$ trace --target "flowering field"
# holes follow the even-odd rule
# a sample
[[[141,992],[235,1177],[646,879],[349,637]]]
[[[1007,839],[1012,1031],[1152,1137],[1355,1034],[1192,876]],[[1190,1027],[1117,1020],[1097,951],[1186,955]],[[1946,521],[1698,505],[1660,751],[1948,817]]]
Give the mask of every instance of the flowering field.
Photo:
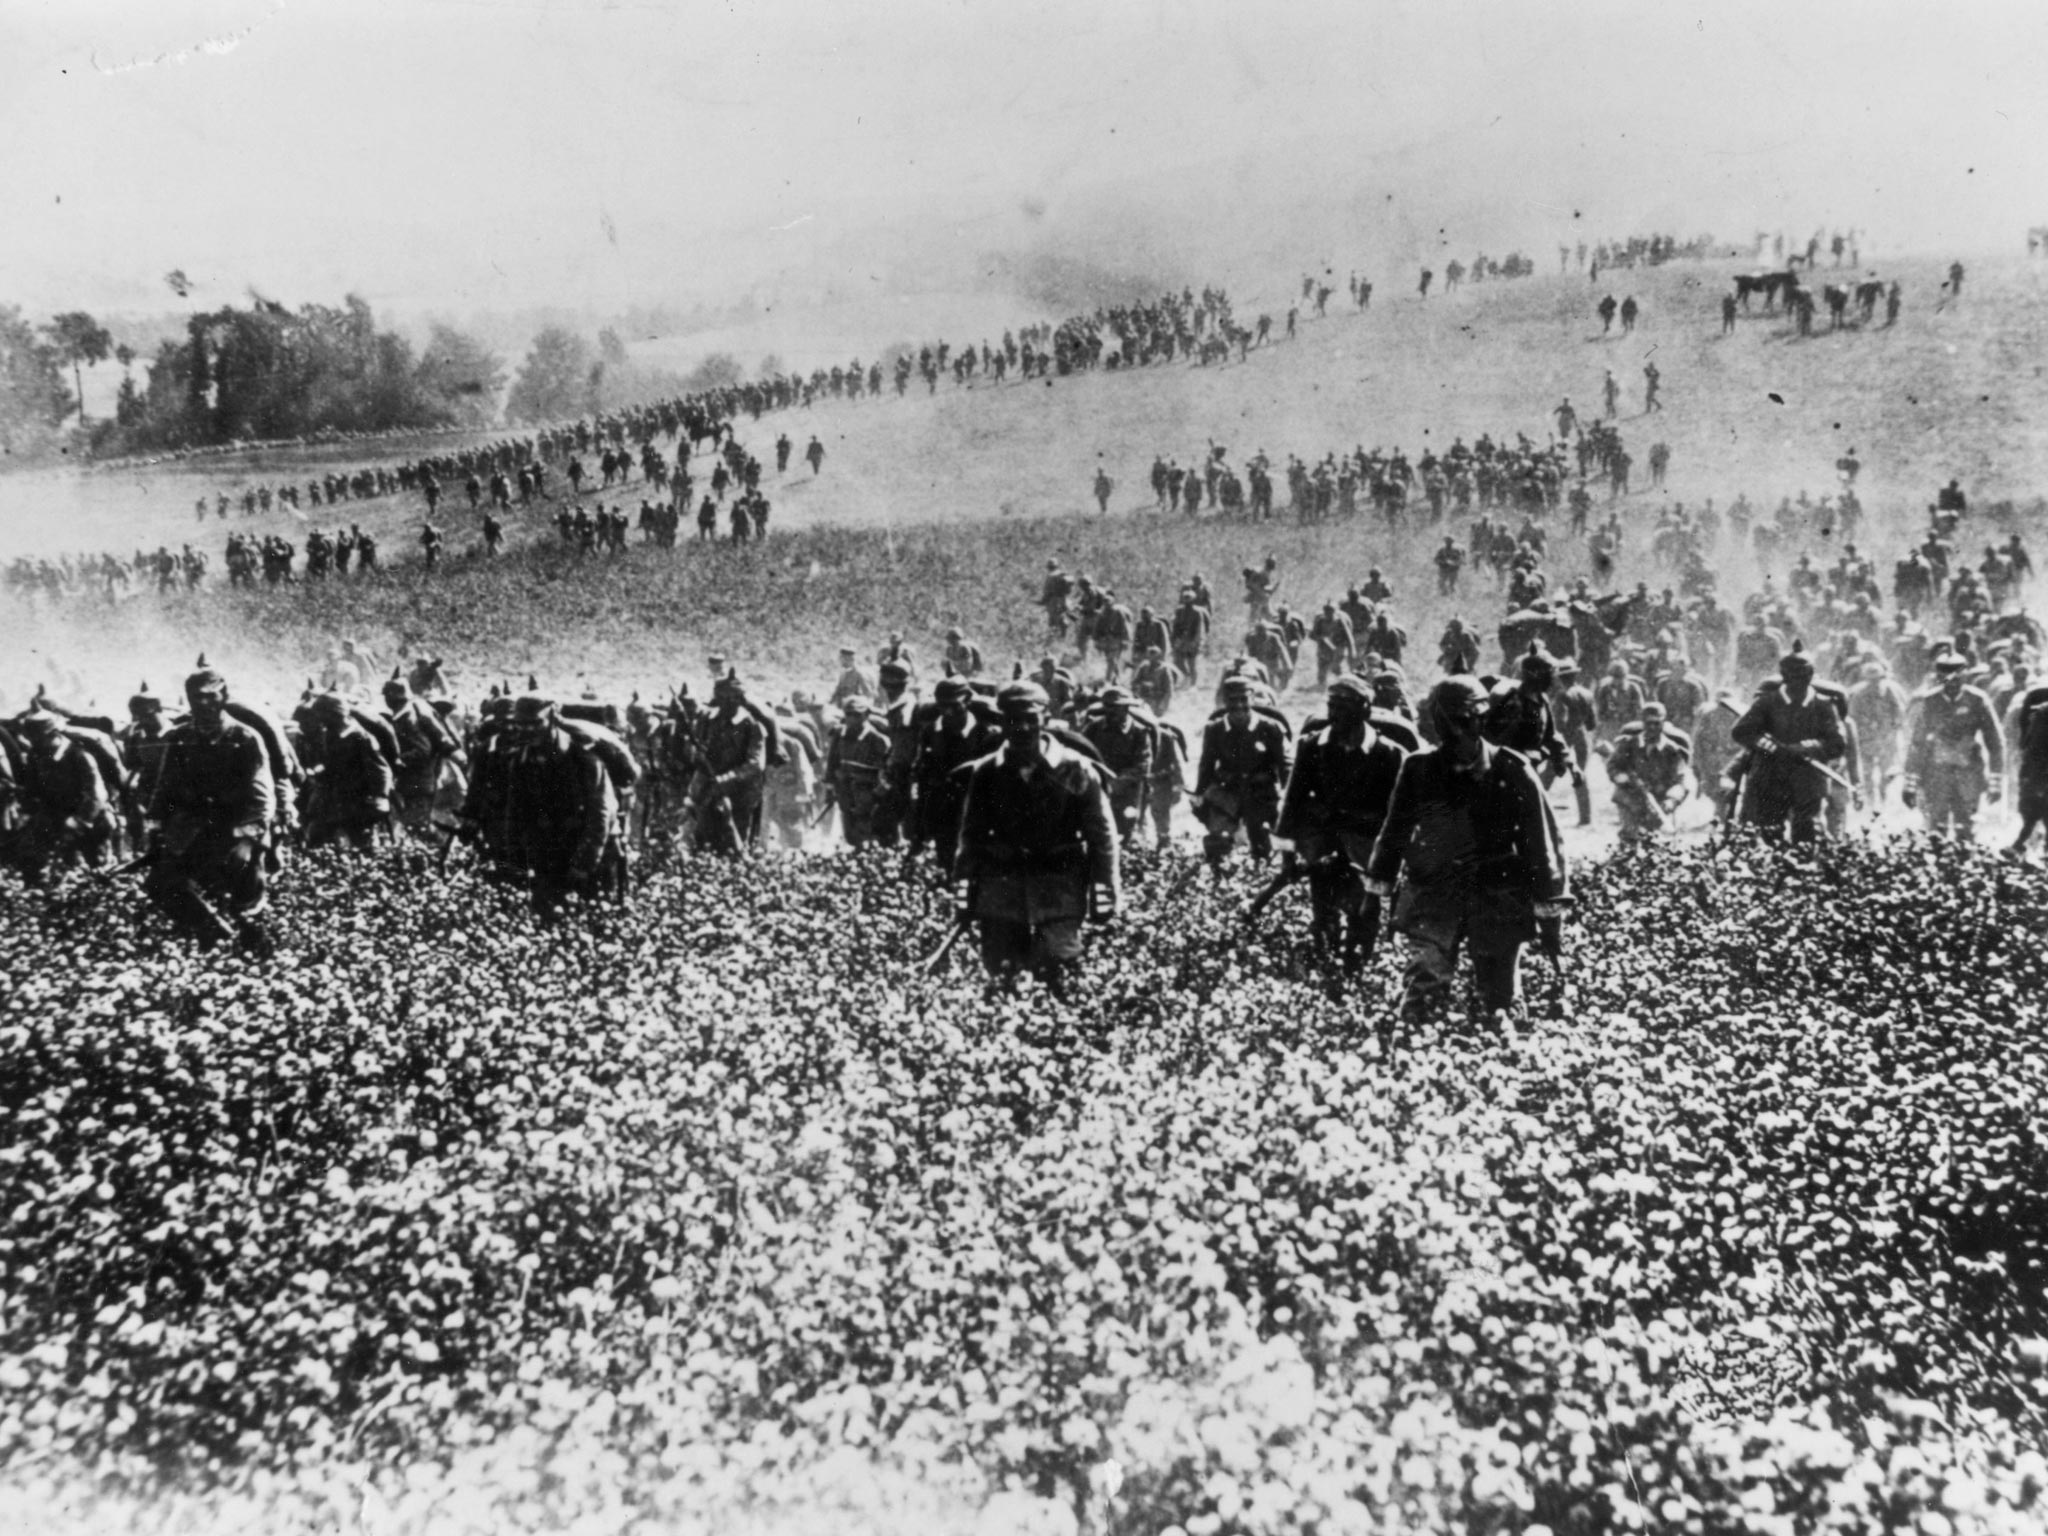
[[[1304,955],[1289,908],[1246,931],[1247,885],[1191,880],[1182,855],[1136,857],[1127,919],[1096,932],[1078,1002],[986,995],[966,951],[926,979],[946,904],[888,854],[688,869],[651,880],[627,910],[537,929],[517,895],[396,850],[363,865],[309,855],[281,882],[279,955],[266,963],[172,951],[129,894],[76,883],[51,896],[0,884],[1,1456],[10,1504],[40,1527],[201,1529],[1073,1529],[1131,1532],[2036,1529],[2042,1508],[2047,1174],[2040,1143],[2048,885],[2039,873],[1916,844],[1830,847],[1799,863],[1753,847],[1623,856],[1587,873],[1568,975],[1535,974],[1529,1024],[1511,1038],[1459,1020],[1382,1055],[1376,1037],[1398,956],[1347,984]]]

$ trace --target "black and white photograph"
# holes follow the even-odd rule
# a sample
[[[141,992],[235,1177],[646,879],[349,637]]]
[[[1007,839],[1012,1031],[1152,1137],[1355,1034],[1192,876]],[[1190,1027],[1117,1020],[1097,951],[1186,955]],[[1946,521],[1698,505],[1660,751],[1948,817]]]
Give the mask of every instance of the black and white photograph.
[[[2012,1536],[2048,1528],[2048,628],[2048,6],[1454,0],[0,0],[0,1532],[39,1536]]]

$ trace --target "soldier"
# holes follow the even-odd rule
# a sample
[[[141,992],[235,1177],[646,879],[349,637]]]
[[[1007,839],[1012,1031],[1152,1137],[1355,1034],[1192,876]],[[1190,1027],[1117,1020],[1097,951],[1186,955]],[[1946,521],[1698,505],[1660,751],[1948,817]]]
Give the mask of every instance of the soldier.
[[[1476,666],[1482,650],[1480,638],[1466,627],[1462,618],[1454,616],[1447,623],[1439,642],[1439,666],[1441,671],[1448,675],[1471,672]]]
[[[1857,733],[1864,772],[1864,781],[1875,803],[1881,803],[1899,763],[1900,747],[1909,707],[1905,694],[1891,678],[1883,660],[1869,659],[1862,664],[1859,677],[1848,693],[1849,714]]]
[[[1083,733],[1094,747],[1112,778],[1107,791],[1113,823],[1120,838],[1128,842],[1136,833],[1144,818],[1145,796],[1153,774],[1154,733],[1132,715],[1133,696],[1120,686],[1110,685],[1099,698],[1100,713],[1092,714],[1083,725]]]
[[[778,474],[785,473],[793,450],[792,442],[786,431],[779,434],[775,443],[776,469]]]
[[[504,853],[508,865],[531,873],[534,910],[545,918],[557,915],[568,896],[595,894],[620,816],[615,778],[589,731],[572,730],[549,698],[530,692],[516,700],[505,733],[506,788],[517,815],[506,819]],[[470,819],[476,801],[475,784],[464,816]]]
[[[2024,692],[2016,706],[2012,718],[2014,753],[2017,762],[2019,833],[2007,852],[2016,857],[2025,854],[2035,827],[2048,821],[2048,687],[2034,687]]]
[[[26,816],[18,837],[22,875],[30,884],[42,884],[53,868],[62,869],[74,860],[93,869],[101,864],[119,829],[112,799],[115,787],[108,784],[95,755],[69,733],[64,720],[53,711],[39,707],[18,718],[17,729],[24,750],[18,768],[17,792]]]
[[[1121,679],[1124,659],[1130,644],[1133,627],[1133,617],[1128,606],[1119,601],[1106,601],[1096,616],[1092,637],[1104,660],[1106,682],[1113,684]],[[1105,592],[1105,598],[1113,598],[1113,594]]]
[[[875,660],[877,666],[892,662],[900,662],[912,683],[916,681],[918,668],[913,648],[906,643],[903,632],[891,630],[886,641],[877,651]]]
[[[1152,777],[1146,788],[1146,802],[1150,809],[1157,845],[1163,849],[1170,844],[1173,807],[1187,791],[1187,770],[1189,758],[1186,738],[1180,727],[1159,717],[1155,739]]]
[[[809,695],[799,691],[792,695],[788,704],[776,704],[773,714],[785,746],[784,763],[767,766],[762,789],[761,818],[764,827],[774,833],[774,846],[785,851],[802,852],[825,754],[811,714]]]
[[[266,953],[272,944],[262,918],[267,896],[266,847],[277,806],[267,747],[258,732],[227,714],[228,687],[218,672],[203,667],[185,680],[189,718],[169,731],[149,815],[158,828],[144,893],[175,927],[205,947],[236,937],[253,952]],[[233,921],[214,905],[225,900]]]
[[[1132,674],[1131,691],[1155,716],[1162,717],[1168,712],[1175,692],[1174,670],[1165,662],[1163,649],[1155,645],[1147,648]]]
[[[874,680],[857,665],[857,649],[849,643],[838,648],[840,674],[829,697],[831,708],[842,709],[847,700],[854,697],[871,699],[876,691]]]
[[[1648,696],[1640,681],[1631,674],[1625,661],[1617,659],[1610,663],[1607,675],[1593,691],[1598,734],[1603,741],[1611,742],[1623,726],[1637,719]]]
[[[1055,638],[1064,637],[1070,619],[1069,602],[1074,586],[1072,579],[1062,570],[1057,559],[1049,559],[1038,602],[1045,613],[1049,633]]]
[[[876,722],[892,743],[873,818],[873,839],[885,846],[894,846],[911,830],[914,788],[910,770],[915,751],[915,722],[920,705],[908,662],[890,659],[878,668],[880,691],[875,703]]]
[[[980,675],[983,668],[983,658],[978,646],[966,639],[960,628],[954,627],[946,631],[946,643],[942,658],[945,668],[950,672],[970,679]]]
[[[1946,835],[1952,825],[1958,841],[1975,841],[1974,819],[1979,801],[1987,795],[1994,803],[2001,798],[2005,748],[1997,716],[1986,694],[1965,682],[1969,664],[1963,656],[1948,650],[1933,662],[1938,687],[1921,695],[1914,703],[1905,767],[1904,802],[1909,809],[1919,806],[1930,834]]]
[[[419,834],[455,825],[467,793],[463,748],[439,711],[414,695],[410,685],[395,672],[381,687],[387,716],[398,744],[395,784],[399,824]]]
[[[1199,604],[1192,588],[1182,589],[1179,604],[1171,620],[1171,641],[1173,661],[1183,686],[1194,687],[1198,681],[1199,659],[1208,642],[1210,613]]]
[[[1670,727],[1689,736],[1696,728],[1701,711],[1707,707],[1711,696],[1707,686],[1691,673],[1689,663],[1683,655],[1674,655],[1666,672],[1655,681],[1652,692],[1656,701],[1664,707]]]
[[[875,823],[884,774],[887,770],[891,749],[890,735],[872,719],[873,702],[862,695],[843,700],[843,720],[828,749],[826,761],[826,810],[838,807],[842,833],[849,846],[859,848],[876,839]]]
[[[1446,534],[1442,544],[1433,558],[1438,575],[1438,592],[1440,596],[1454,595],[1457,591],[1460,572],[1465,561],[1465,553],[1452,535]]]
[[[1207,830],[1203,849],[1212,871],[1219,877],[1237,831],[1244,830],[1254,862],[1263,863],[1270,857],[1272,832],[1292,754],[1285,726],[1269,715],[1253,712],[1251,679],[1240,675],[1226,678],[1222,686],[1226,707],[1205,726],[1193,803]]]
[[[1692,752],[1689,734],[1666,726],[1666,706],[1654,701],[1644,704],[1640,720],[1624,727],[1606,757],[1623,840],[1645,839],[1661,832],[1689,791],[1685,779]]]
[[[1014,681],[998,693],[1004,742],[969,769],[954,871],[957,918],[978,925],[982,960],[992,976],[1006,980],[1026,970],[1062,996],[1081,957],[1081,919],[1112,920],[1121,906],[1118,848],[1099,767],[1048,733],[1048,698],[1034,683]]]
[[[805,458],[812,470],[814,477],[820,472],[825,456],[825,449],[815,434],[811,437],[805,453]]]
[[[765,729],[747,706],[740,680],[730,673],[713,684],[713,709],[701,722],[697,733],[698,759],[683,801],[683,824],[695,850],[738,856],[753,845],[759,825],[763,784],[767,770],[767,739]]]
[[[1409,749],[1373,727],[1369,684],[1349,674],[1336,678],[1327,691],[1327,716],[1305,728],[1279,812],[1276,833],[1294,844],[1294,854],[1308,870],[1314,936],[1326,949],[1341,951],[1346,969],[1357,971],[1371,954],[1380,925],[1380,901],[1365,888],[1364,874]]]
[[[1309,628],[1308,635],[1316,646],[1318,686],[1327,688],[1332,680],[1349,672],[1353,660],[1354,634],[1349,620],[1338,611],[1334,602],[1327,600]]]
[[[1751,705],[1730,732],[1734,743],[1750,752],[1743,797],[1744,819],[1775,839],[1789,823],[1791,841],[1797,843],[1817,840],[1829,776],[1813,766],[1841,760],[1848,749],[1835,706],[1812,688],[1814,667],[1799,641],[1780,662],[1780,679],[1762,682]]]
[[[146,845],[148,829],[147,810],[152,803],[164,759],[169,728],[164,718],[162,700],[152,693],[145,681],[128,702],[129,724],[118,733],[119,744],[130,775],[124,802],[131,845],[138,850]]]
[[[1093,492],[1101,514],[1106,515],[1110,498],[1113,491],[1113,482],[1102,467],[1098,466],[1093,483]]]
[[[1561,954],[1562,909],[1569,900],[1568,875],[1557,828],[1535,772],[1519,754],[1492,746],[1483,735],[1486,695],[1478,679],[1458,675],[1439,682],[1428,699],[1438,747],[1411,756],[1402,764],[1389,810],[1367,866],[1367,889],[1383,900],[1395,899],[1393,926],[1410,941],[1399,1015],[1406,1023],[1422,1022],[1450,999],[1460,946],[1469,946],[1480,1004],[1489,1011],[1515,1013],[1521,1009],[1520,957],[1529,940],[1537,938],[1554,959]]]
[[[382,746],[353,716],[347,702],[335,692],[317,694],[304,713],[307,760],[314,770],[308,787],[304,823],[307,846],[316,848],[345,839],[354,849],[366,850],[373,845],[377,829],[389,820],[395,774]]]
[[[1558,733],[1570,753],[1574,770],[1571,777],[1577,811],[1577,826],[1591,826],[1592,820],[1590,784],[1586,774],[1597,724],[1596,708],[1591,692],[1579,682],[1580,670],[1575,660],[1567,658],[1557,663],[1551,707]]]
[[[949,873],[957,850],[960,818],[967,783],[961,770],[1001,745],[1001,730],[977,716],[972,706],[973,689],[966,679],[948,674],[935,685],[933,707],[919,713],[911,775],[916,791],[912,844],[916,849],[933,848],[942,872]]]

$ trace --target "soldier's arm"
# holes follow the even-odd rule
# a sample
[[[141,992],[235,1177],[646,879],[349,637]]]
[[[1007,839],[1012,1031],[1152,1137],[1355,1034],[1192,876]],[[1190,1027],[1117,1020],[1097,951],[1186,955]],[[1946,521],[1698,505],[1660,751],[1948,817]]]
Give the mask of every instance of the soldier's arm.
[[[1274,830],[1276,835],[1294,841],[1300,837],[1315,797],[1315,784],[1320,756],[1320,744],[1314,736],[1305,736],[1296,757],[1292,770],[1287,776],[1279,813]]]
[[[1420,754],[1407,757],[1402,763],[1394,784],[1385,819],[1368,860],[1366,870],[1367,887],[1375,894],[1384,897],[1392,894],[1419,818],[1421,773],[1424,759]]]
[[[1512,781],[1521,831],[1520,848],[1531,897],[1540,908],[1564,902],[1570,899],[1568,869],[1561,847],[1561,837],[1555,815],[1537,777],[1525,764],[1513,773]]]
[[[1766,700],[1760,692],[1730,731],[1731,740],[1744,749],[1753,749],[1764,736],[1769,733],[1769,721]]]
[[[609,773],[596,753],[577,749],[571,754],[576,767],[577,797],[584,810],[571,863],[572,874],[585,879],[595,872],[617,813],[618,804]]]
[[[264,745],[254,732],[245,729],[239,739],[235,756],[239,792],[233,825],[239,830],[253,827],[259,831],[270,823],[276,811],[276,791]]]
[[[749,721],[745,732],[746,752],[744,759],[732,769],[718,775],[717,784],[721,790],[728,792],[758,784],[764,775],[766,767],[766,748],[765,733],[757,722]]]
[[[1980,697],[1973,701],[1977,720],[1977,728],[1986,746],[1988,772],[1993,776],[2002,776],[2005,771],[2005,757],[2004,738],[1995,711],[1986,698]]]
[[[1098,774],[1090,772],[1081,810],[1082,831],[1088,854],[1090,884],[1099,891],[1107,891],[1112,903],[1120,898],[1119,840],[1116,835],[1107,795]]]

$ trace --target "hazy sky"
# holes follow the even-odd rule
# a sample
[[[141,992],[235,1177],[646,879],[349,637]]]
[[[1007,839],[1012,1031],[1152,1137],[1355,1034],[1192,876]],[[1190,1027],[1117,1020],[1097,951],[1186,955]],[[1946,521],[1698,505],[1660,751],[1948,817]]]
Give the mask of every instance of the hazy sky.
[[[2048,5],[1798,1],[1686,7],[1661,0],[1362,0],[1282,6],[1213,0],[978,0],[974,3],[756,0],[0,0],[0,183],[7,195],[0,302],[113,309],[166,308],[165,271],[182,267],[205,303],[239,302],[250,285],[294,302],[357,288],[381,303],[472,309],[603,305],[733,289],[764,261],[847,261],[839,242],[873,225],[916,227],[936,243],[1002,240],[1110,182],[1133,179],[1222,217],[1245,185],[1213,174],[1233,166],[1276,202],[1296,193],[1335,206],[1396,162],[1412,201],[1417,177],[1538,252],[1553,247],[1576,209],[1595,232],[1860,225],[1877,249],[2014,250],[2048,204]]]

